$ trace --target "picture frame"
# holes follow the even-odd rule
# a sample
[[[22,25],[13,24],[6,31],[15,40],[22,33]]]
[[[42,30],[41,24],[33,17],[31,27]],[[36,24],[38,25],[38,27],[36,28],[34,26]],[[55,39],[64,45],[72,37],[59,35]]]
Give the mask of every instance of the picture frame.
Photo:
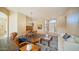
[[[42,29],[42,24],[38,24],[38,29]]]

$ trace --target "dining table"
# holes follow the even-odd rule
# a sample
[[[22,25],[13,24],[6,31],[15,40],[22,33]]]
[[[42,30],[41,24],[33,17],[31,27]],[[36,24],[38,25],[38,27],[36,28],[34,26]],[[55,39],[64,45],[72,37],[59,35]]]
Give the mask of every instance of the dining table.
[[[40,43],[41,38],[32,38],[31,41],[31,43],[36,44],[36,43]]]
[[[46,41],[47,42],[49,47],[50,47],[50,42],[52,39],[51,35],[50,37],[43,36],[42,38],[41,36],[41,41],[40,42],[42,45],[43,41]]]

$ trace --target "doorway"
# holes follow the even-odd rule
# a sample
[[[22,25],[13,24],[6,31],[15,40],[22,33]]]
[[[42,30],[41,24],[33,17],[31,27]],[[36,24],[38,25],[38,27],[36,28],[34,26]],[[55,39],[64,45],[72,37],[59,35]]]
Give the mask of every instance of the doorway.
[[[56,19],[51,19],[53,20],[49,20],[49,32],[55,33],[56,31]]]

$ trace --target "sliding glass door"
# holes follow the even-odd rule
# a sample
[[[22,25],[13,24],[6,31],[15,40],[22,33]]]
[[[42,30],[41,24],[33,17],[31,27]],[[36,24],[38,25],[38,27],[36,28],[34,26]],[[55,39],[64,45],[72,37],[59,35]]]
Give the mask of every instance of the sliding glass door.
[[[8,16],[5,14],[1,12],[0,13],[0,50],[7,50],[8,48],[8,44],[7,46],[8,42],[7,40],[8,36]]]

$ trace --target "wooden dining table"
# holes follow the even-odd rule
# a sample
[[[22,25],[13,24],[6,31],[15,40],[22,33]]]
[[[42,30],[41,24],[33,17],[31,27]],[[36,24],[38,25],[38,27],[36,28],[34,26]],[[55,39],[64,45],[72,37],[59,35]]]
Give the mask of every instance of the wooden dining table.
[[[32,50],[30,51],[40,51],[41,49],[41,47],[40,46],[35,44],[31,44],[32,46]],[[26,45],[22,47],[21,46],[20,51],[27,51],[26,47],[28,46]]]
[[[50,45],[51,37],[42,37],[40,43],[43,43],[41,42],[46,41],[47,42],[49,47],[50,47]]]
[[[31,41],[31,43],[35,44],[36,43],[40,43],[41,38],[32,38]]]

